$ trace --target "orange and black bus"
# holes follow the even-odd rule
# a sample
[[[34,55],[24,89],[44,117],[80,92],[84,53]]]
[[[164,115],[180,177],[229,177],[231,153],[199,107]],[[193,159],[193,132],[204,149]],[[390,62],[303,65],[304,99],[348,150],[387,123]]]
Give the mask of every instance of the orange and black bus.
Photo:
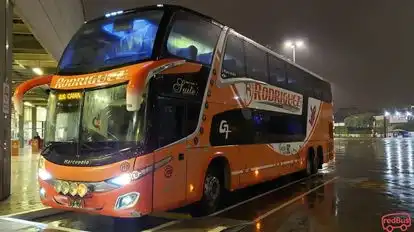
[[[46,205],[54,208],[121,217],[136,217],[158,211],[164,211],[197,202],[205,212],[214,211],[224,191],[231,191],[300,171],[314,173],[333,158],[332,99],[330,84],[316,75],[284,59],[272,51],[208,17],[180,6],[157,5],[130,10],[115,12],[85,23],[73,37],[64,51],[55,75],[34,78],[20,85],[13,96],[15,111],[22,113],[24,92],[44,84],[50,87],[45,135],[45,147],[41,153],[38,173],[41,201]]]

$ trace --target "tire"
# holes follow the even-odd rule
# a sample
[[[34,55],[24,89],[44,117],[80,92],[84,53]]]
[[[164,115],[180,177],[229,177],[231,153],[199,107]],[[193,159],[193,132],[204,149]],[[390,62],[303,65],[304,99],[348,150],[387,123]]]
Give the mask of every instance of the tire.
[[[314,155],[312,165],[312,174],[316,174],[318,172],[319,162],[320,162],[319,157],[318,155]]]
[[[308,176],[312,175],[313,167],[313,163],[312,156],[313,155],[309,154],[307,159],[306,166],[305,175]]]
[[[203,195],[199,205],[199,212],[203,215],[207,215],[212,213],[217,210],[219,204],[224,192],[223,181],[222,176],[220,172],[216,167],[210,166],[207,171],[203,185]]]

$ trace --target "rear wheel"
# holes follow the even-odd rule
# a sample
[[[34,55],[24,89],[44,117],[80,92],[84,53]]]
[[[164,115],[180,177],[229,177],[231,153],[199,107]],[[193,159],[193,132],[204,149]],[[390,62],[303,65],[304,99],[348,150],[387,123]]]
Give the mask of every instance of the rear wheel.
[[[221,198],[223,194],[223,181],[222,176],[218,170],[218,169],[212,166],[210,166],[206,174],[203,186],[203,196],[200,203],[199,207],[200,212],[204,215],[213,213],[217,208],[219,204]]]
[[[316,174],[318,172],[320,160],[318,155],[314,155],[312,165],[312,174]]]
[[[310,155],[309,153],[308,158],[306,164],[306,176],[310,176],[312,174],[313,166],[313,161],[311,153]]]

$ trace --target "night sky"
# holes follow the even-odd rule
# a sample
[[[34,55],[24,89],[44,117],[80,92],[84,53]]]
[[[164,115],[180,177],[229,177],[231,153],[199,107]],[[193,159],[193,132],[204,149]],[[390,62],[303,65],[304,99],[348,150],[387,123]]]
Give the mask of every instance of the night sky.
[[[340,0],[255,0],[199,0],[165,1],[141,0],[84,0],[87,20],[96,17],[110,11],[160,3],[178,4],[195,10],[210,16],[231,27],[248,37],[264,45],[271,45],[276,52],[288,57],[292,56],[290,51],[283,48],[283,40],[290,38],[304,38],[308,48],[302,50],[298,50],[296,59],[297,63],[329,80],[333,87],[335,108],[356,106],[365,109],[374,109],[414,103],[412,92],[414,88],[414,60],[411,53],[414,49],[414,0],[352,0],[348,1]]]

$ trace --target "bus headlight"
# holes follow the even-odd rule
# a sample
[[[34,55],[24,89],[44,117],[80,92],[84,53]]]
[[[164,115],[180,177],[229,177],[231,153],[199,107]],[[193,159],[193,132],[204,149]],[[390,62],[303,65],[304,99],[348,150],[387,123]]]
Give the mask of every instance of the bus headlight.
[[[46,172],[45,165],[45,160],[41,155],[38,162],[38,177],[44,181],[45,181],[49,180],[53,178],[51,174],[47,171]]]
[[[64,195],[68,194],[70,190],[70,184],[68,182],[64,181],[63,183],[62,181],[61,191]]]
[[[80,197],[84,197],[88,192],[88,187],[84,184],[79,184],[78,187],[77,192]]]
[[[44,169],[40,169],[39,168],[38,173],[39,178],[43,180],[44,181],[46,181],[52,179],[52,175]]]
[[[130,183],[131,181],[131,175],[128,173],[124,173],[119,176],[108,180],[107,182],[108,182],[115,185],[120,186],[124,186]]]
[[[75,196],[77,195],[78,188],[78,184],[73,182],[71,183],[70,184],[70,189],[69,191],[70,195]]]
[[[62,191],[62,182],[60,181],[55,181],[54,186],[56,192],[59,193]]]

